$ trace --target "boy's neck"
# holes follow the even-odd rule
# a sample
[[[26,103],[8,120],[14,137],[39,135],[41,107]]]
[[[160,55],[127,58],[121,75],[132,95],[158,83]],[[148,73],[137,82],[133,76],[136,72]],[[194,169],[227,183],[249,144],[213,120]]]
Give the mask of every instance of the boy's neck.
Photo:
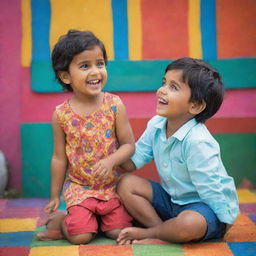
[[[176,120],[170,119],[167,120],[166,127],[166,136],[167,138],[171,137],[174,133],[186,123],[191,120],[191,119],[195,117],[193,116],[194,117],[187,118],[183,120],[181,119]]]

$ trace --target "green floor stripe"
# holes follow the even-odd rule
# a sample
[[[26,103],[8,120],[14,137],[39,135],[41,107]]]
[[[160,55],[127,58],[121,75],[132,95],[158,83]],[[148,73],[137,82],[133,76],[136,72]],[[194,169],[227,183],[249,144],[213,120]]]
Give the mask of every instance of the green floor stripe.
[[[176,256],[183,256],[184,254],[182,249],[182,245],[172,244],[161,244],[159,245],[133,245],[133,256]]]

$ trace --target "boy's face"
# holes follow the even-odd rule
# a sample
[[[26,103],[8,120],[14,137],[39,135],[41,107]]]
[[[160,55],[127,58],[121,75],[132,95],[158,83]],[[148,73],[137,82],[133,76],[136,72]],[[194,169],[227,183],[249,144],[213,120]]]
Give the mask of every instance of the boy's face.
[[[157,103],[156,112],[158,115],[166,117],[171,120],[175,120],[183,122],[188,120],[192,118],[193,114],[191,113],[191,109],[194,103],[189,102],[191,96],[191,92],[190,88],[187,84],[182,81],[182,77],[183,71],[181,70],[168,70],[163,79],[163,86],[158,89],[157,94]]]
[[[82,94],[88,96],[95,96],[99,94],[106,83],[107,79],[107,73],[104,59],[102,51],[97,45],[92,50],[86,50],[74,56],[74,57],[69,66],[69,72],[60,72],[60,77],[64,83],[69,84],[72,88],[75,93]]]

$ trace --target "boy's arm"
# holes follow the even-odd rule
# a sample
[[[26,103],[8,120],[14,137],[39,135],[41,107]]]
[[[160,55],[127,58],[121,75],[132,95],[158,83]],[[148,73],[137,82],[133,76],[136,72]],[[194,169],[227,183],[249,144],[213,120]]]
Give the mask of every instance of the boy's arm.
[[[60,203],[60,199],[59,199],[65,177],[67,165],[67,159],[65,149],[65,135],[57,120],[56,112],[54,112],[52,120],[53,131],[54,143],[54,148],[51,163],[51,193],[50,202],[46,205],[45,210],[48,214],[49,213],[53,212],[58,209]]]

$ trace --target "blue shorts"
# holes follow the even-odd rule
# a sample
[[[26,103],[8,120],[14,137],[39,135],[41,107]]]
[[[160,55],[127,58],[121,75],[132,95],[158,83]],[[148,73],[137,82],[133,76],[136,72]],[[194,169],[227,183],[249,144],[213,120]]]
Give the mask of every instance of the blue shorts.
[[[219,221],[219,220],[211,208],[206,204],[202,202],[191,203],[184,205],[180,205],[176,204],[171,201],[171,197],[162,187],[159,183],[149,180],[152,186],[153,194],[152,204],[159,216],[163,221],[165,221],[174,217],[175,217],[185,210],[193,210],[203,215],[206,220],[208,228],[206,233],[200,241],[211,239],[215,239],[223,237],[225,233],[226,229],[226,224]]]

